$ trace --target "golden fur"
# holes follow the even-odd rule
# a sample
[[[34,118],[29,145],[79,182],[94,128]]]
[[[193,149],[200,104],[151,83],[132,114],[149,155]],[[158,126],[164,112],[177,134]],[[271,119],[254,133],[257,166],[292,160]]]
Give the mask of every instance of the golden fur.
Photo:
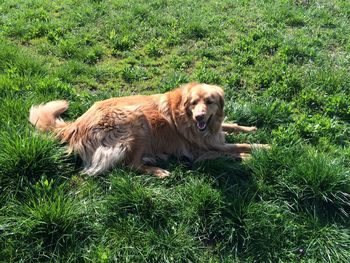
[[[51,131],[63,142],[67,143],[70,151],[80,155],[84,164],[84,172],[88,174],[99,174],[109,169],[119,162],[142,172],[151,173],[159,177],[169,176],[169,172],[154,165],[157,159],[164,159],[171,155],[179,157],[186,157],[194,161],[217,157],[223,155],[237,159],[246,157],[253,147],[267,147],[263,145],[237,144],[225,144],[224,132],[249,132],[257,129],[253,127],[247,127],[223,123],[224,115],[224,91],[218,86],[196,83],[189,83],[167,93],[147,96],[133,96],[113,98],[97,102],[79,118],[73,122],[65,122],[58,116],[68,109],[68,103],[64,101],[55,101],[31,107],[29,121],[41,131]]]

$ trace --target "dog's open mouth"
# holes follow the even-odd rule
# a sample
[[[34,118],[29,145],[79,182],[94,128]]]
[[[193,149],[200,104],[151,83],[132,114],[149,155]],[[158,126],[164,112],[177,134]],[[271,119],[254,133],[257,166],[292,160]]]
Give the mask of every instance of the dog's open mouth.
[[[212,114],[207,121],[198,121],[196,122],[196,126],[199,131],[205,131],[207,128],[210,121],[212,117]]]

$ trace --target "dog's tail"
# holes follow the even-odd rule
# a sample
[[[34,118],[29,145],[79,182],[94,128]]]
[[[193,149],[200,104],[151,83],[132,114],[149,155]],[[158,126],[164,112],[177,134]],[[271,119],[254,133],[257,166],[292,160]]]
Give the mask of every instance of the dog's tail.
[[[52,101],[45,104],[35,105],[31,106],[29,117],[29,121],[37,128],[42,131],[46,131],[53,130],[56,128],[63,128],[66,124],[59,116],[68,109],[68,102],[64,100],[60,100],[56,101]]]

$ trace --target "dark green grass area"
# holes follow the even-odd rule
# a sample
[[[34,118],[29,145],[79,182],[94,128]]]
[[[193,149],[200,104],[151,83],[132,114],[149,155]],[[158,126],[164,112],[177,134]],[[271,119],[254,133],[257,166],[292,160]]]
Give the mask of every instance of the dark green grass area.
[[[81,1],[3,0],[0,4],[0,262],[300,262],[348,262],[350,255],[350,73],[350,2],[341,0],[281,1],[174,1],[170,0],[130,1],[85,0]],[[165,165],[172,173],[169,178],[162,180],[119,167],[100,177],[88,177],[80,173],[82,163],[77,156],[66,156],[65,148],[47,134],[39,134],[27,121],[30,106],[56,99],[67,99],[71,106],[63,118],[74,120],[98,100],[130,94],[152,94],[167,91],[189,81],[212,83],[224,87],[226,95],[226,120],[246,125],[256,125],[259,129],[254,134],[228,135],[228,142],[270,143],[272,150],[255,152],[251,160],[242,163],[221,159],[203,162],[193,167],[172,160]]]

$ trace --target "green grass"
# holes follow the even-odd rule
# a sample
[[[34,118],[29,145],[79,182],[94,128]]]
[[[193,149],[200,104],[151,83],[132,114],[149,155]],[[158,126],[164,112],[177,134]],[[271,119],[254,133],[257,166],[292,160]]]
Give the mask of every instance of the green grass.
[[[86,0],[82,1],[27,1],[2,0],[0,6],[0,262],[32,262],[37,261],[72,262],[347,262],[350,257],[350,77],[349,73],[350,31],[350,3],[342,0],[280,1],[175,1],[171,0],[131,1]],[[172,173],[170,178],[162,180],[119,167],[100,177],[88,177],[80,173],[81,161],[76,156],[66,156],[65,148],[48,135],[38,133],[27,121],[30,105],[64,98],[71,102],[64,119],[75,119],[98,100],[130,94],[152,94],[167,91],[189,81],[197,81],[222,85],[226,94],[226,119],[245,125],[256,125],[260,129],[254,134],[229,135],[228,142],[258,142],[272,144],[272,150],[255,153],[250,161],[239,163],[223,159],[203,162],[190,169],[183,163],[172,161],[166,165]]]

